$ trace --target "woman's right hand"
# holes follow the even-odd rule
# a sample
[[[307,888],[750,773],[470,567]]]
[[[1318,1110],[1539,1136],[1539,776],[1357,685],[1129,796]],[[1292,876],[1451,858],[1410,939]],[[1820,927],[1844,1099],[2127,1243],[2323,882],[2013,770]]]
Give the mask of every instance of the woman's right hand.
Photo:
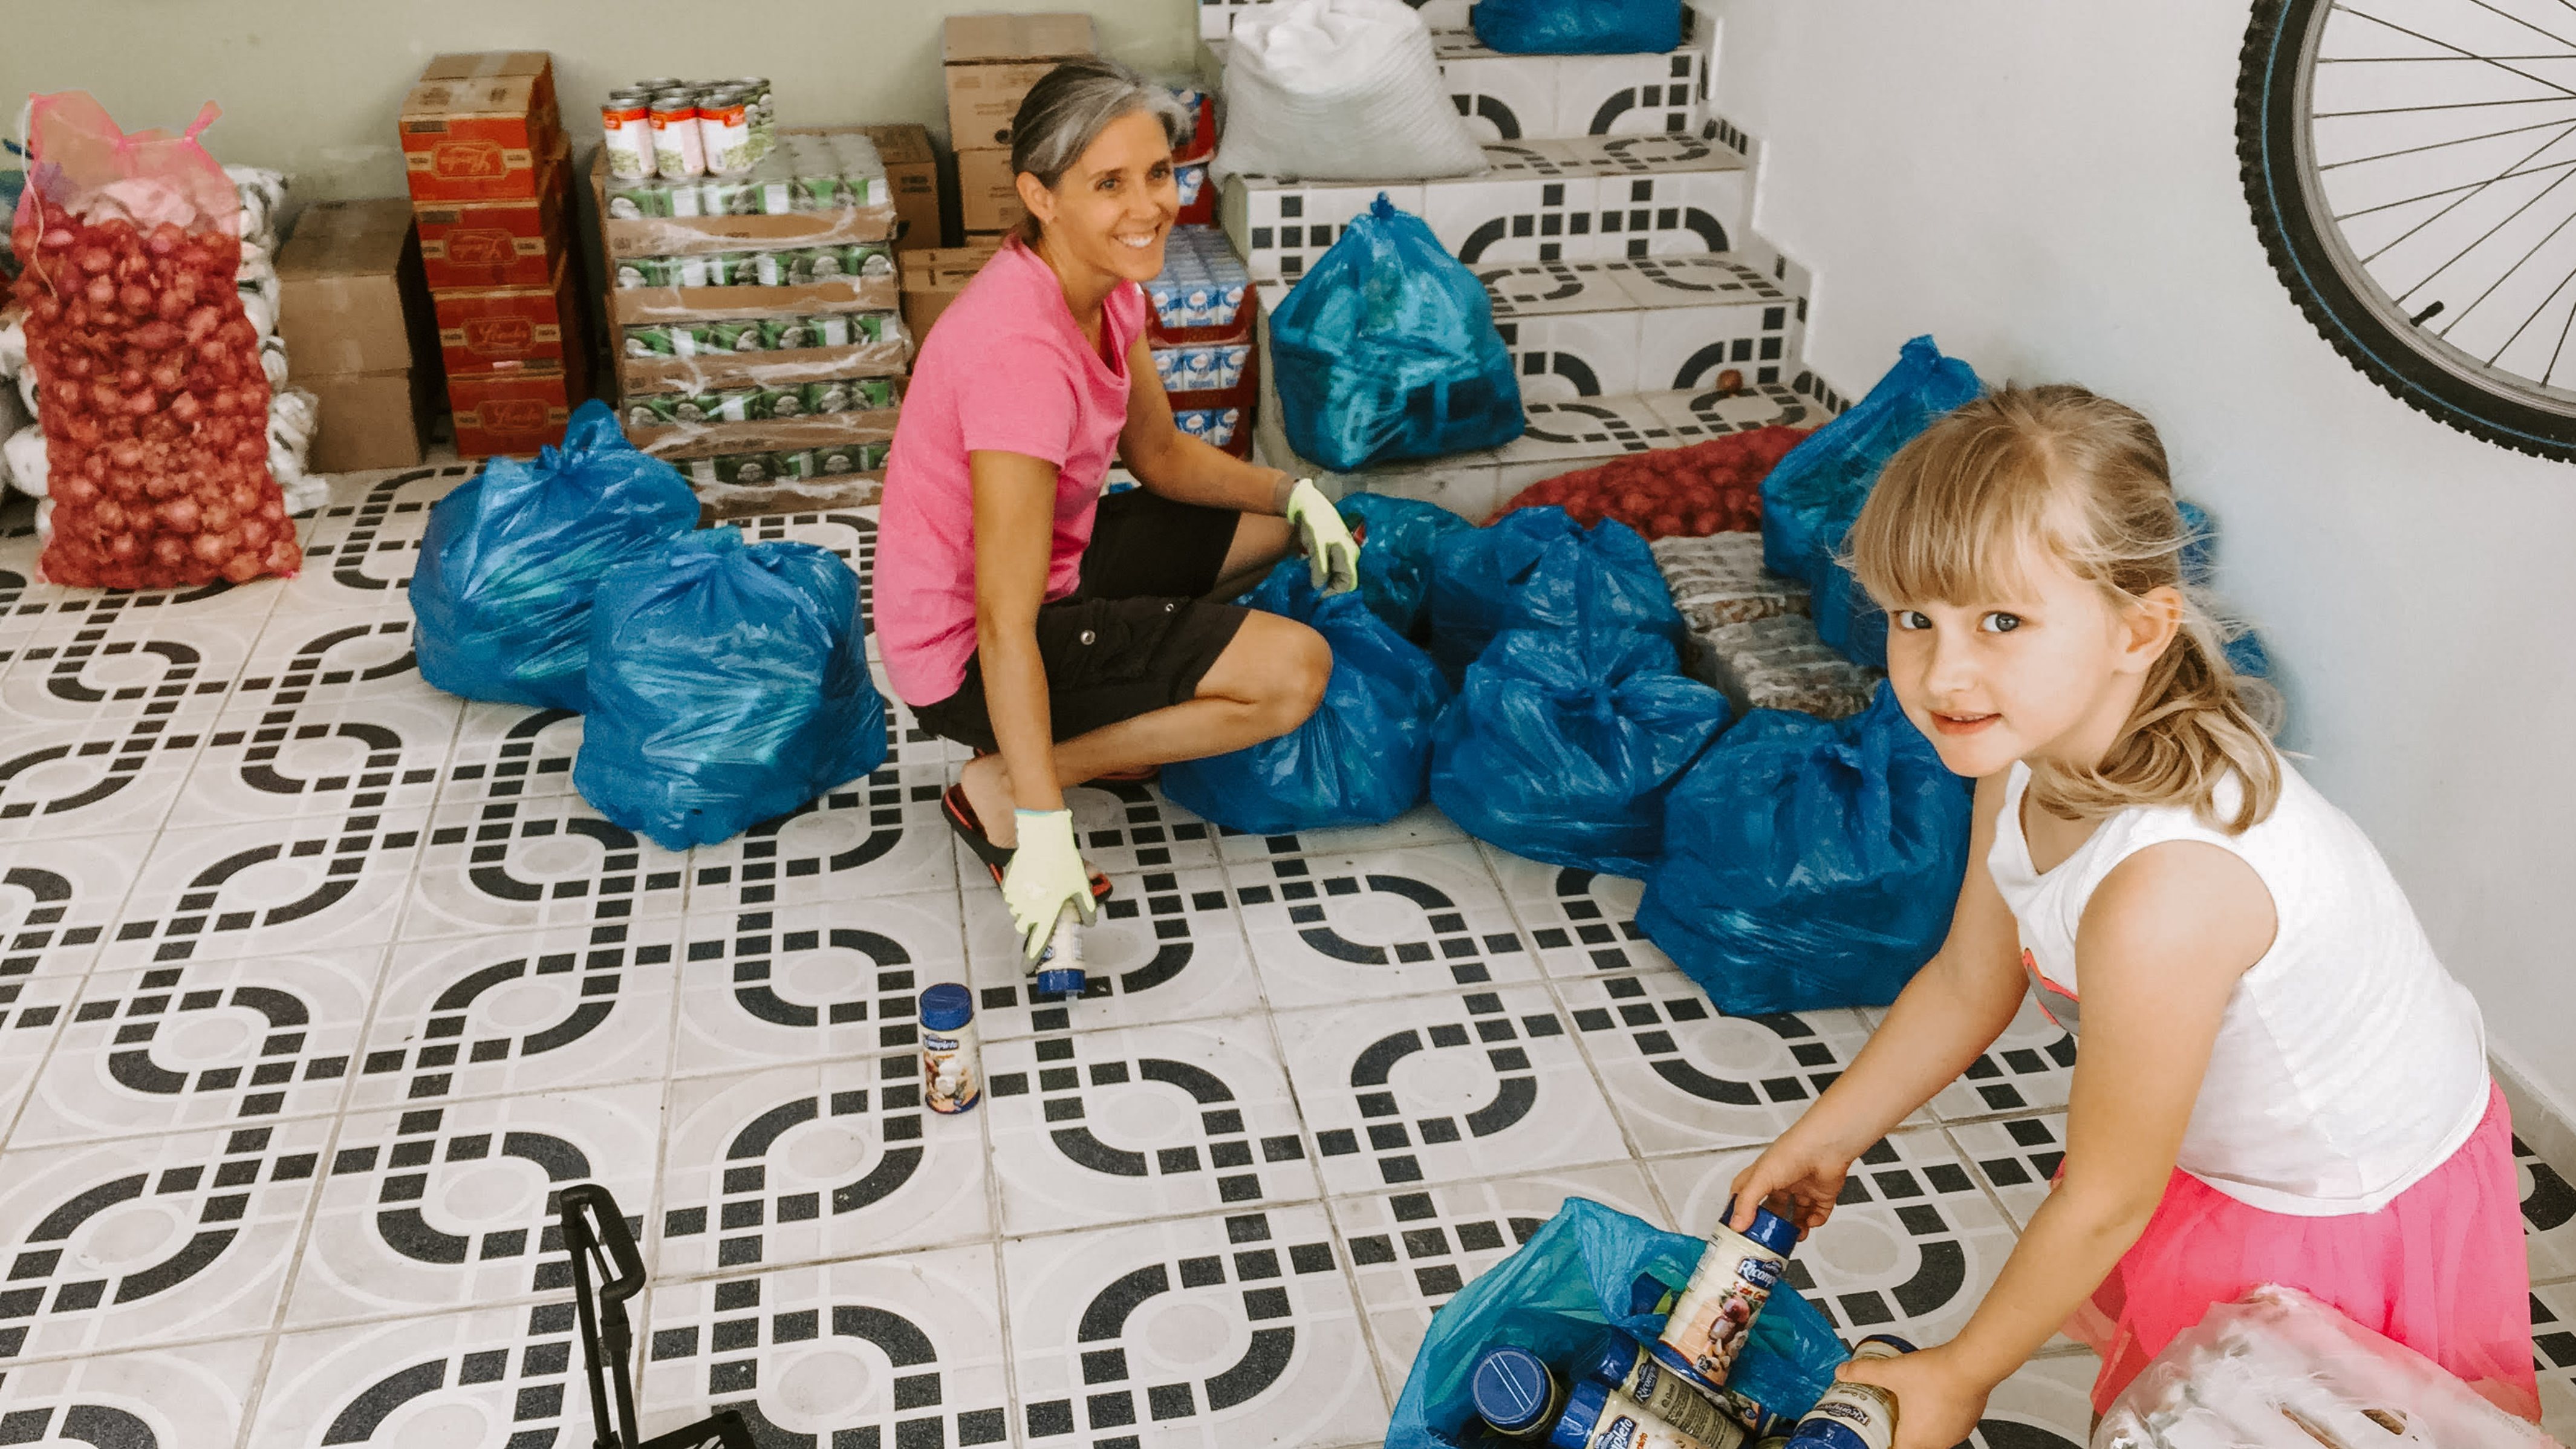
[[[1797,1224],[1801,1239],[1828,1220],[1842,1191],[1854,1154],[1809,1140],[1794,1127],[1737,1175],[1732,1186],[1734,1209],[1729,1225],[1740,1232],[1750,1228],[1757,1207],[1767,1207]],[[1781,1213],[1784,1198],[1790,1211]]]

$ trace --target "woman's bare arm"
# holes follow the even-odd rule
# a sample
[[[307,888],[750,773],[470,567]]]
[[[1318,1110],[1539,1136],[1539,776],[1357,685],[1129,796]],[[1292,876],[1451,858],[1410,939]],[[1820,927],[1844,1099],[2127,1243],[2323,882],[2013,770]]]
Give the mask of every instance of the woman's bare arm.
[[[1064,808],[1054,765],[1050,693],[1035,634],[1037,612],[1044,599],[1051,559],[1058,470],[1054,464],[1025,454],[981,450],[968,453],[973,496],[977,647],[991,725],[1019,810],[1048,811]]]
[[[1168,395],[1153,367],[1149,346],[1140,337],[1129,354],[1130,389],[1127,416],[1120,438],[1120,457],[1145,489],[1177,501],[1255,514],[1277,515],[1285,511],[1290,474],[1246,462],[1178,429]]]

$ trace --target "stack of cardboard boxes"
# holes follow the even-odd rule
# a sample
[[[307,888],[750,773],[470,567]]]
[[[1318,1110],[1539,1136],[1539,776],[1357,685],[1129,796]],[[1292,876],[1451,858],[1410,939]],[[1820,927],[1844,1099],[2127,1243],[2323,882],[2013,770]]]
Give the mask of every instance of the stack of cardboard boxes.
[[[319,400],[319,425],[306,466],[317,474],[419,465],[436,408],[441,376],[420,253],[409,206],[401,197],[381,200],[317,203],[306,208],[275,261],[281,289],[278,329],[297,383]]]
[[[587,357],[581,327],[582,292],[569,223],[570,146],[562,127],[550,57],[541,51],[442,55],[432,60],[401,108],[400,133],[460,455],[524,454],[561,439],[571,410],[586,396]]]
[[[1095,53],[1092,19],[1086,14],[969,14],[949,17],[945,23],[943,46],[952,143],[957,153],[962,224],[968,247],[994,247],[1023,214],[1011,166],[1012,125],[1022,100],[1041,78],[1062,61]]]

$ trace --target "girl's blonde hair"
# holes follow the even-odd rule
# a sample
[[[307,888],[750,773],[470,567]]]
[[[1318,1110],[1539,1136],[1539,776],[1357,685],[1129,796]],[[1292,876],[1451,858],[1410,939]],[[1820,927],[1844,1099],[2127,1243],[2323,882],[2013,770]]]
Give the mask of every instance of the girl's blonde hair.
[[[2215,827],[2238,834],[2269,816],[2282,790],[2282,769],[2268,733],[2279,717],[2279,696],[2267,684],[2235,674],[2223,651],[2225,628],[2183,576],[2181,552],[2190,534],[2175,502],[2165,451],[2152,425],[2135,410],[2070,384],[1994,391],[1937,421],[1892,458],[1846,539],[1849,567],[1878,601],[1978,602],[2014,591],[2030,545],[2041,546],[2118,605],[2137,603],[2156,588],[2173,588],[2184,596],[2182,629],[2148,672],[2137,704],[2112,752],[2094,769],[2033,761],[2030,796],[2040,807],[2068,820],[2100,817],[2134,805],[2186,805]],[[2218,817],[2217,790],[2232,771],[2243,785],[2231,817]]]

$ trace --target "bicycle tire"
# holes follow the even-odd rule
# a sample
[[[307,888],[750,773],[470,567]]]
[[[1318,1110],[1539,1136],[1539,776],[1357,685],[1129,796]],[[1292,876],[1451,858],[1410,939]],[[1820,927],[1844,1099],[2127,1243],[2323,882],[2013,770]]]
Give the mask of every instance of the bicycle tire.
[[[2409,406],[2458,430],[2511,449],[2558,461],[2576,461],[2576,413],[2553,411],[2466,378],[2420,348],[2356,290],[2338,267],[2301,182],[2299,101],[2309,57],[2304,51],[2321,10],[2333,0],[2255,0],[2241,54],[2235,107],[2241,182],[2271,266],[2302,312],[2325,340],[2364,376]]]

